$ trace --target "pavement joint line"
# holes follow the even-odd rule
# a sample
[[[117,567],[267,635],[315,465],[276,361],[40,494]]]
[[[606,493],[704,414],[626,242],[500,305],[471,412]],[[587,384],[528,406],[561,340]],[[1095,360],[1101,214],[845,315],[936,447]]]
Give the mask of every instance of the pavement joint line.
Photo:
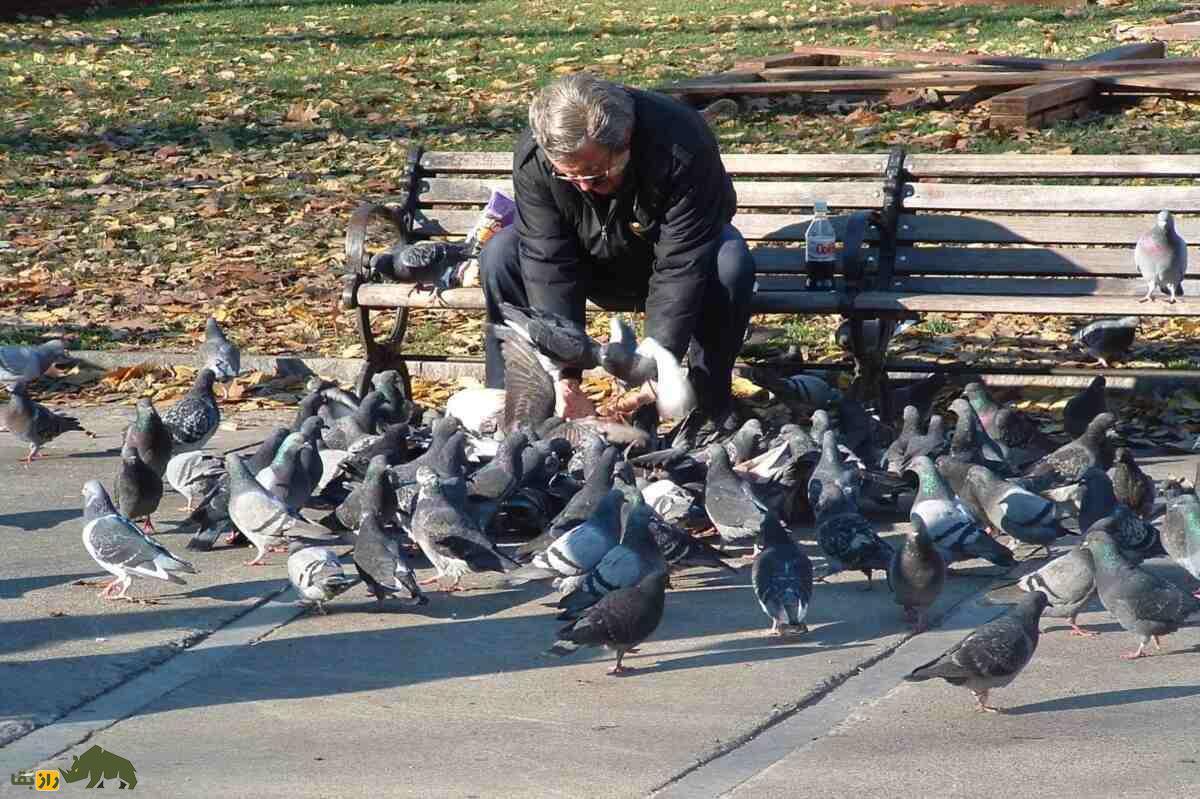
[[[286,583],[278,589],[263,597],[244,612],[201,637],[189,636],[182,639],[185,647],[171,657],[138,672],[48,724],[35,729],[0,748],[0,774],[23,770],[45,763],[86,741],[94,735],[117,724],[170,693],[209,672],[244,646],[251,645],[306,612],[309,608],[301,602],[281,602],[276,600],[292,588]]]
[[[984,599],[992,591],[1015,584],[1010,573],[993,579],[977,592],[965,596],[943,612],[935,628],[920,634],[910,633],[892,646],[838,674],[832,675],[808,694],[790,706],[773,714],[754,729],[719,747],[649,792],[654,799],[694,799],[698,797],[724,797],[789,755],[804,750],[825,737],[848,718],[858,705],[876,701],[895,688],[912,669],[939,656],[960,640],[969,630],[999,615],[1008,605],[988,604]],[[1046,562],[1039,559],[1028,563],[1039,567]],[[887,666],[872,668],[885,661],[891,661]]]

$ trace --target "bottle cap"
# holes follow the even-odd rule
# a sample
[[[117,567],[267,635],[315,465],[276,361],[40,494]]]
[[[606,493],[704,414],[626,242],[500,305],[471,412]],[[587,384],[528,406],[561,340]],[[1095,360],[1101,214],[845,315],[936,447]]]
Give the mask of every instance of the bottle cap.
[[[824,200],[815,200],[813,204],[814,213],[817,214],[824,213],[828,213],[828,203]]]

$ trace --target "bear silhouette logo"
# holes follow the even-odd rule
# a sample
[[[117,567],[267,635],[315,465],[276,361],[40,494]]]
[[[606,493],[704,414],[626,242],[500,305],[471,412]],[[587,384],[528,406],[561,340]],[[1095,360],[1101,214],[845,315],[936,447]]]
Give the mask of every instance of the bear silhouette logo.
[[[128,760],[95,745],[79,756],[75,756],[70,769],[62,773],[62,778],[65,782],[72,783],[88,777],[89,781],[85,788],[105,787],[104,780],[119,780],[118,789],[134,789],[138,783],[134,765]]]

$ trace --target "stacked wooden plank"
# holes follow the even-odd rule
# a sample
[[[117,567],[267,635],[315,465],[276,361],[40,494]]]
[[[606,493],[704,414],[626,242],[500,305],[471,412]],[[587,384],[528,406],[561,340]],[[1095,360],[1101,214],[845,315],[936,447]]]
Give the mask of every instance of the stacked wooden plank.
[[[959,97],[958,108],[987,98],[994,127],[1034,127],[1077,116],[1093,108],[1098,98],[1113,94],[1200,95],[1200,58],[1166,58],[1165,44],[1156,41],[1122,45],[1079,60],[1045,59],[957,53],[895,51],[798,45],[793,52],[740,62],[730,71],[672,84],[661,89],[700,106],[719,98],[797,94],[883,94],[898,90],[928,89]],[[911,62],[912,66],[846,66],[841,59]]]

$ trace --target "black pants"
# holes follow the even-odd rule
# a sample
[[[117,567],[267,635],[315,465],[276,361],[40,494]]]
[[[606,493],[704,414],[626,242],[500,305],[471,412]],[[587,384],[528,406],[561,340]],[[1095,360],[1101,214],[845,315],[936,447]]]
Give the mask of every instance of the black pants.
[[[703,307],[689,354],[689,377],[695,388],[701,408],[713,415],[723,413],[730,406],[732,369],[745,337],[754,287],[754,261],[745,240],[733,225],[726,225],[722,234],[703,299]],[[481,252],[479,260],[488,322],[502,324],[501,301],[528,308],[528,300],[519,266],[518,237],[515,227],[509,227],[496,234]],[[604,308],[634,305],[644,309],[651,264],[622,264],[622,274],[617,275],[598,267],[593,269],[586,292],[587,298]],[[504,388],[504,367],[498,340],[489,336],[485,338],[486,385],[492,388]]]

